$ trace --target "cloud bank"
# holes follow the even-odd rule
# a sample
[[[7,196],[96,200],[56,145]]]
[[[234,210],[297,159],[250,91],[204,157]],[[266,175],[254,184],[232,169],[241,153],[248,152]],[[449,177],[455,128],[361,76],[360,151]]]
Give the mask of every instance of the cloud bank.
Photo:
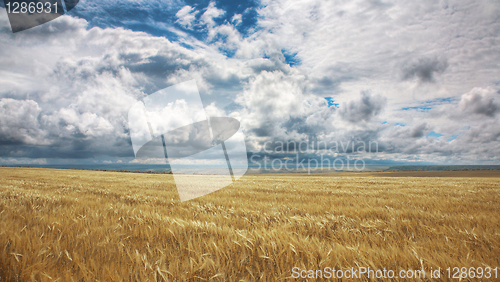
[[[128,131],[127,112],[135,102],[156,91],[183,81],[196,79],[206,111],[214,115],[227,115],[240,120],[249,151],[260,152],[269,140],[294,141],[315,140],[320,141],[351,140],[376,141],[379,152],[362,155],[372,160],[419,161],[438,163],[499,163],[500,147],[499,111],[500,107],[500,70],[496,62],[500,61],[499,18],[500,5],[496,2],[469,3],[464,1],[423,2],[415,3],[359,1],[351,2],[275,1],[246,4],[239,8],[216,2],[195,5],[179,1],[164,7],[166,20],[150,16],[146,27],[130,27],[135,15],[126,13],[142,2],[129,5],[122,13],[92,20],[89,15],[103,13],[89,8],[89,3],[76,7],[72,14],[24,32],[12,34],[5,11],[0,9],[0,156],[4,160],[70,160],[76,162],[130,161],[134,156]],[[153,2],[136,9],[151,15],[157,15],[159,6]],[[107,2],[107,6],[119,6],[120,2]]]

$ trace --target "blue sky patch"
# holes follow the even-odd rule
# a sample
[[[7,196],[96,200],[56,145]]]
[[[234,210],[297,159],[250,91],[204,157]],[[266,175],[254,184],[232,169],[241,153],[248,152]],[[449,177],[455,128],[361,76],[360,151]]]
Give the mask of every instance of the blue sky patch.
[[[291,66],[300,65],[301,61],[300,60],[296,55],[297,55],[297,52],[293,53],[290,53],[285,50],[281,50],[283,55],[284,55],[285,59],[285,63]]]
[[[452,103],[460,99],[453,97],[448,97],[446,98],[438,98],[430,100],[419,102],[420,105],[416,106],[408,107],[401,108],[402,111],[406,111],[415,110],[421,112],[427,112],[434,107],[439,105]]]
[[[438,133],[434,132],[436,131],[432,131],[425,137],[427,138],[432,137],[438,139],[443,136],[445,135]]]
[[[432,110],[432,107],[424,106],[418,106],[414,107],[407,107],[400,109],[404,111],[412,110],[416,110],[422,112],[428,112],[431,108]]]
[[[178,37],[175,33],[165,28],[173,25],[177,19],[175,13],[185,5],[175,5],[171,3],[162,2],[158,1],[154,2],[140,2],[112,1],[105,2],[94,0],[88,1],[80,1],[78,5],[68,13],[71,16],[87,20],[89,29],[93,27],[108,28],[115,28],[120,27],[134,31],[140,31],[145,32],[154,36],[162,36],[172,41],[177,41]]]
[[[293,53],[290,53],[286,50],[282,49],[281,51],[285,59],[285,63],[291,66],[300,65],[301,61],[300,60],[296,55],[297,55],[297,52]],[[263,57],[264,59],[268,59],[272,58],[267,54],[264,54]]]
[[[234,56],[235,55],[237,50],[235,49],[226,48],[222,47],[219,47],[218,49],[220,53],[224,54],[225,56],[230,58]]]
[[[164,37],[172,41],[179,41],[178,35],[167,28],[174,27],[202,41],[206,40],[208,32],[205,26],[197,23],[201,16],[206,10],[210,3],[214,2],[216,8],[224,10],[224,14],[214,19],[216,25],[227,24],[231,24],[245,37],[253,33],[257,28],[258,14],[256,10],[261,6],[260,1],[231,1],[227,0],[209,1],[197,1],[189,0],[182,2],[158,1],[146,1],[130,2],[121,0],[104,2],[95,0],[82,1],[67,14],[74,17],[82,18],[87,20],[89,29],[93,27],[108,28],[116,28],[120,27],[134,31],[138,31],[145,32],[154,36]],[[192,29],[187,28],[177,23],[176,13],[186,5],[193,7],[195,18]],[[241,19],[237,22],[232,21],[235,14],[241,14]]]
[[[335,106],[337,108],[339,108],[339,104],[337,102],[336,104],[332,97],[324,97],[328,104],[328,107]]]
[[[222,24],[226,22],[230,23],[234,16],[241,13],[241,22],[235,26],[236,28],[244,37],[248,35],[251,29],[256,27],[257,23],[258,12],[255,10],[261,6],[260,1],[245,0],[241,1],[222,0],[218,0],[214,3],[216,8],[224,10],[225,14],[213,20],[218,24]],[[206,0],[202,1],[187,0],[185,3],[190,6],[195,7],[196,10],[204,12],[205,9],[209,6],[210,2],[214,2]],[[201,16],[202,12],[198,14],[197,19]]]

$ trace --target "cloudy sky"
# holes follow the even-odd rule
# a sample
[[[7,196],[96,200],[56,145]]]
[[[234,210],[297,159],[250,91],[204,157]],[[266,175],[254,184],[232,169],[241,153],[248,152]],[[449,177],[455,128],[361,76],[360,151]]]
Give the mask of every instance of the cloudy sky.
[[[266,148],[271,151],[281,142],[319,141],[330,147],[335,143],[357,140],[355,152],[339,150],[339,156],[351,155],[375,163],[500,164],[500,1],[386,1],[374,0],[352,1],[162,1],[84,0],[68,13],[48,23],[13,34],[3,5],[0,12],[0,163],[78,163],[131,162],[134,158],[129,131],[127,113],[134,103],[163,88],[195,78],[206,111],[209,116],[227,116],[239,119],[250,156]],[[377,153],[357,150],[360,141],[378,143]],[[274,152],[265,153],[274,158],[286,157],[288,153]]]

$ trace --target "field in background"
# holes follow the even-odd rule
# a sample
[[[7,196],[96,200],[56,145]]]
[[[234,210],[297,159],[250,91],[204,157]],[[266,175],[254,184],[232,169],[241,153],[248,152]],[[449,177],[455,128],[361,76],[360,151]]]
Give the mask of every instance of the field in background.
[[[24,168],[0,168],[0,281],[153,281],[160,280],[175,281],[198,280],[227,281],[283,280],[291,278],[293,266],[303,269],[322,269],[327,266],[343,269],[362,266],[374,269],[440,269],[444,274],[447,267],[500,267],[500,179],[491,173],[482,177],[397,177],[405,175],[376,174],[294,175],[289,174],[249,175],[230,186],[214,193],[191,201],[179,203],[172,175]],[[457,172],[456,176],[464,176],[463,172]]]

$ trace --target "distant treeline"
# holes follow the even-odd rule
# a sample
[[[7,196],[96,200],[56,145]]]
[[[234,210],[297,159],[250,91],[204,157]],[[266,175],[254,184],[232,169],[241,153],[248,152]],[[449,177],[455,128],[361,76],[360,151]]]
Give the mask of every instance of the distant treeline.
[[[172,174],[172,172],[170,171],[159,171],[147,170],[143,171],[137,170],[127,170],[107,169],[91,169],[73,168],[69,167],[64,169],[78,170],[82,170],[99,171],[118,172],[136,173],[140,173],[159,174]],[[39,168],[41,167],[29,166],[11,166],[3,165],[0,167],[9,167],[28,168]]]
[[[390,167],[385,171],[467,171],[496,170],[500,170],[500,165],[484,165],[486,166],[478,165],[458,165],[456,166],[396,166]]]
[[[100,171],[119,172],[136,173],[140,173],[159,174],[172,174],[172,172],[170,171],[156,171],[148,170],[144,171],[136,170],[133,171],[129,170],[124,170],[106,169],[92,169],[92,171]],[[70,169],[80,170],[84,170],[85,169],[71,168]]]

